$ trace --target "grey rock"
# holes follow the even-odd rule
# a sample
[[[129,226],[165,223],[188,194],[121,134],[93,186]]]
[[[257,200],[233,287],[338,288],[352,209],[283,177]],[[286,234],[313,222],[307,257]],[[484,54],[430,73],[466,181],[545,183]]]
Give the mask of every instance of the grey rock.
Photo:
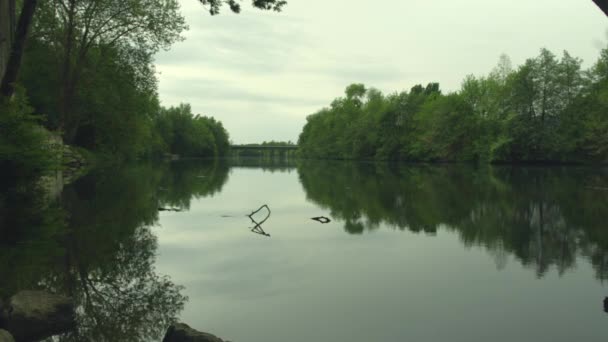
[[[187,324],[181,323],[175,323],[169,327],[163,340],[163,342],[225,342],[220,338],[208,333],[200,332],[191,328]]]
[[[8,331],[0,329],[0,342],[15,342],[14,338],[13,337]]]
[[[27,341],[41,339],[71,330],[75,325],[75,319],[74,306],[72,300],[68,297],[52,294],[42,291],[21,291],[9,299],[8,304],[8,317],[4,327],[7,330],[19,341]]]

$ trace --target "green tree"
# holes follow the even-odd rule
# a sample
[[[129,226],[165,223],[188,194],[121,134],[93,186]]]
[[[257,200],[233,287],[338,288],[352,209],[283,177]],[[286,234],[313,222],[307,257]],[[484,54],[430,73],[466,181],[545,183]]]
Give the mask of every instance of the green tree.
[[[186,27],[184,19],[179,12],[179,3],[175,0],[168,1],[152,0],[130,0],[126,1],[110,0],[69,0],[58,2],[45,2],[41,4],[38,17],[34,27],[34,33],[55,48],[54,55],[59,58],[59,87],[58,100],[59,126],[63,131],[66,142],[73,142],[84,114],[74,109],[74,101],[80,91],[85,89],[86,85],[80,84],[86,64],[91,62],[89,56],[93,49],[114,49],[118,47],[131,53],[135,52],[134,56],[150,56],[161,48],[167,48],[174,42],[180,39],[180,34]]]
[[[176,107],[162,108],[156,120],[156,128],[164,141],[163,145],[167,147],[167,152],[184,156],[199,157],[212,157],[223,156],[228,152],[229,144],[229,138],[228,134],[220,122],[208,117],[197,115],[193,115],[190,104],[181,104]]]
[[[29,105],[27,99],[19,90],[12,100],[0,96],[0,146],[0,193],[10,187],[19,187],[32,182],[49,171],[58,167],[57,148],[50,133],[46,131],[39,125],[42,117],[33,115],[33,110]]]
[[[211,15],[219,14],[221,8],[224,4],[229,6],[230,10],[235,13],[240,13],[241,10],[241,6],[238,0],[197,0],[208,8]],[[252,6],[259,9],[265,10],[269,10],[280,11],[287,3],[287,1],[281,0],[252,0]]]

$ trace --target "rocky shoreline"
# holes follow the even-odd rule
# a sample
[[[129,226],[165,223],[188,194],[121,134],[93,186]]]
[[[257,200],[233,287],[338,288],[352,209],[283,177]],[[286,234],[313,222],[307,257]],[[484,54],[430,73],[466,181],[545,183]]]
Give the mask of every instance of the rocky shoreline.
[[[0,342],[25,342],[41,340],[56,335],[68,332],[76,327],[74,303],[70,297],[50,293],[43,291],[34,291],[28,290],[19,292],[6,300],[0,300]],[[167,330],[162,342],[230,342],[208,333],[198,331],[183,323],[174,323]]]
[[[218,337],[214,335],[207,333],[198,331],[190,327],[186,324],[182,323],[176,323],[171,325],[168,329],[162,342],[231,342],[229,341],[225,341]]]
[[[0,327],[3,331],[0,335],[0,342],[13,341],[34,341],[39,340],[68,331],[74,328],[76,324],[75,319],[74,305],[71,298],[65,296],[53,294],[42,291],[21,291],[0,304]]]
[[[59,197],[64,187],[88,172],[91,167],[91,160],[87,160],[87,158],[74,147],[64,144],[61,137],[43,128],[40,129],[47,135],[47,148],[55,153],[58,159],[57,164],[57,169],[42,177],[39,182],[45,193],[48,200],[51,201]]]

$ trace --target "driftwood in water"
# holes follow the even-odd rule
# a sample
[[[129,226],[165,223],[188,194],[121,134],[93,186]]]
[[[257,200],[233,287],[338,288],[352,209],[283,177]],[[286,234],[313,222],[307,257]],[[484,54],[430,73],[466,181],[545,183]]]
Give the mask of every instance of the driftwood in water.
[[[266,233],[261,226],[270,216],[271,215],[271,211],[269,207],[265,204],[260,207],[260,208],[256,210],[251,212],[248,216],[254,225],[254,226],[251,230],[252,232],[269,237],[270,237],[270,234]],[[262,220],[258,223],[253,217],[254,215],[263,209],[264,208],[266,208],[268,212],[267,211],[267,216]]]
[[[315,217],[311,218],[311,219],[319,222],[323,224],[325,224],[330,222],[332,221],[328,218],[323,216],[318,216],[320,217]]]
[[[178,208],[166,208],[160,207],[159,206],[158,211],[168,211],[181,212],[182,210]]]

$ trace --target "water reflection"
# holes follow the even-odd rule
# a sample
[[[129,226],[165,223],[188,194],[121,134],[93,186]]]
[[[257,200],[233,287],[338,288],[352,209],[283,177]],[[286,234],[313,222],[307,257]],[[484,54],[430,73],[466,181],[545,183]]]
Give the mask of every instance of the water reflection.
[[[46,203],[41,189],[32,185],[24,188],[5,190],[0,193],[0,298],[4,299],[24,288],[29,288],[40,281],[41,275],[49,272],[64,255],[62,240],[66,234],[65,225],[65,214],[58,203]]]
[[[231,167],[245,168],[261,170],[265,172],[290,172],[296,170],[297,166],[296,159],[292,158],[269,158],[255,157],[252,156],[248,157],[231,158],[228,161]]]
[[[377,229],[382,225],[404,230],[434,234],[441,229],[456,231],[465,246],[481,245],[487,248],[494,257],[499,268],[504,266],[507,255],[512,254],[524,265],[534,269],[538,277],[544,276],[552,266],[561,274],[574,266],[578,254],[592,261],[598,279],[608,279],[608,233],[605,229],[605,219],[608,212],[608,199],[606,193],[592,189],[607,187],[608,175],[605,170],[577,168],[494,167],[490,168],[477,168],[470,166],[415,166],[401,167],[379,164],[325,163],[303,162],[298,168],[300,179],[309,200],[330,211],[333,218],[343,221],[345,230],[352,234],[361,234],[365,231]]]
[[[270,236],[262,227],[291,226],[303,228],[296,232],[283,231],[261,249],[248,239],[239,248],[257,257],[265,255],[276,263],[261,271],[265,279],[272,279],[283,270],[284,280],[297,276],[289,273],[299,258],[273,252],[292,236],[299,236],[288,248],[307,246],[298,233],[304,231],[324,237],[338,221],[349,234],[363,234],[384,227],[433,235],[443,231],[455,232],[464,246],[484,246],[494,258],[498,267],[503,267],[510,255],[542,277],[552,268],[562,273],[574,267],[581,256],[590,261],[599,280],[608,278],[608,232],[605,228],[605,217],[608,212],[608,197],[603,189],[608,187],[608,174],[603,170],[578,168],[532,168],[510,167],[477,168],[459,165],[443,166],[395,166],[380,164],[303,162],[296,168],[307,199],[316,205],[300,211],[302,195],[285,184],[298,184],[284,174],[265,174],[267,182],[255,187],[255,195],[247,191],[254,173],[244,170],[240,183],[233,177],[234,190],[232,199],[262,194],[263,198],[245,198],[237,209],[233,201],[204,203],[235,211],[242,220],[233,225],[239,231],[247,222],[246,213],[261,203],[268,203],[274,212],[270,221],[270,208],[263,206],[250,215],[253,233]],[[159,221],[159,208],[181,210],[163,214],[167,218],[200,220],[194,200],[219,195],[230,178],[230,167],[257,168],[271,172],[294,172],[294,165],[249,159],[245,162],[184,162],[156,165],[139,165],[113,170],[99,170],[79,180],[64,190],[59,201],[47,204],[35,189],[23,189],[0,194],[0,296],[7,297],[22,289],[42,289],[71,295],[77,303],[78,329],[55,339],[61,341],[136,341],[159,340],[168,323],[179,316],[187,300],[178,279],[169,279],[155,270],[158,241],[151,229]],[[257,278],[237,267],[229,263],[212,282],[221,282],[226,273],[234,275],[234,284]],[[218,225],[206,233],[225,233],[232,221],[223,225],[216,209],[216,218],[204,216],[208,226]],[[318,230],[311,218],[323,219],[325,215],[332,222]],[[586,305],[597,312],[600,296]],[[308,243],[323,250],[323,241],[311,239]],[[282,196],[273,197],[277,188],[288,189]],[[341,247],[332,239],[331,252]],[[358,238],[347,240],[359,244],[368,242]],[[327,254],[320,266],[335,255]],[[222,245],[217,245],[218,253],[224,252]],[[238,260],[237,252],[228,261]],[[198,302],[196,306],[207,307],[205,302]]]
[[[154,269],[157,241],[150,228],[158,219],[157,190],[165,169],[143,165],[109,172],[98,172],[79,180],[72,186],[63,191],[62,202],[68,214],[68,236],[65,242],[66,251],[64,268],[60,274],[54,275],[48,285],[72,296],[79,307],[78,329],[61,337],[61,341],[99,340],[124,341],[144,341],[158,338],[166,327],[182,310],[186,298],[179,293],[183,289],[167,278],[157,274]]]
[[[161,177],[158,186],[158,201],[159,207],[170,207],[185,210],[189,209],[191,201],[199,198],[213,196],[221,191],[228,179],[229,167],[226,160],[221,160],[213,162],[201,160],[191,160],[164,164],[160,165]]]
[[[159,207],[188,208],[192,198],[211,196],[220,191],[228,177],[228,168],[223,163],[197,163],[141,165],[112,170],[99,170],[80,179],[65,189],[57,203],[44,203],[40,191],[29,190],[2,194],[0,198],[0,245],[0,295],[7,297],[23,289],[42,289],[71,296],[75,300],[78,325],[76,330],[54,338],[58,341],[140,341],[159,340],[167,326],[178,317],[187,299],[182,293],[183,288],[167,277],[156,273],[155,262],[158,245],[156,237],[151,230],[158,220]]]

